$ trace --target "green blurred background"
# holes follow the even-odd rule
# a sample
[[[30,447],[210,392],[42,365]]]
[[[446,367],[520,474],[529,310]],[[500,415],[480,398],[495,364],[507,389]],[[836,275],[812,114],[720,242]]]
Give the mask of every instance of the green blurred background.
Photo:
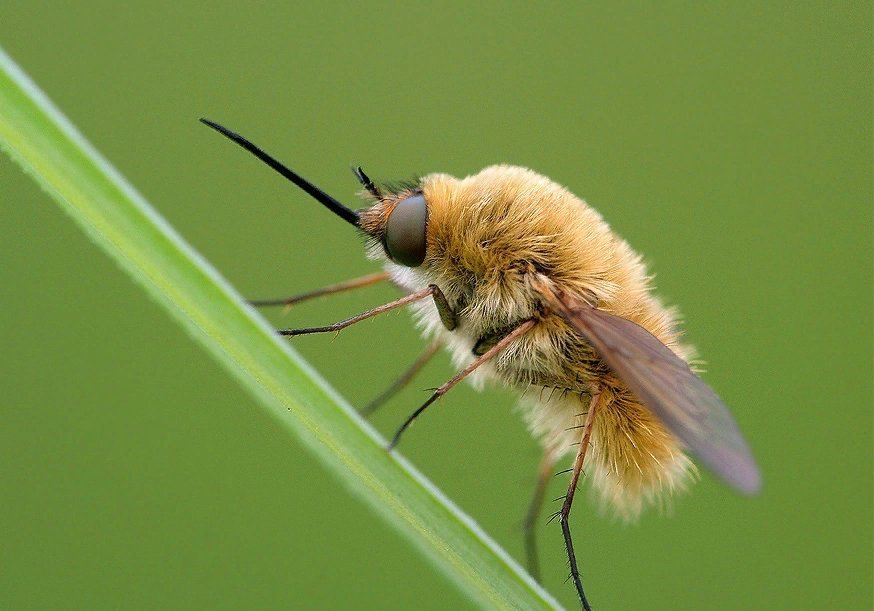
[[[247,297],[279,296],[373,271],[349,228],[195,120],[207,115],[251,137],[330,192],[350,202],[357,187],[347,167],[358,162],[376,179],[398,179],[438,170],[464,176],[496,161],[523,164],[549,175],[592,203],[654,266],[661,295],[682,306],[690,336],[710,365],[706,378],[731,405],[764,470],[765,492],[753,500],[738,497],[708,475],[663,518],[652,511],[631,527],[599,514],[591,502],[579,503],[572,518],[588,591],[599,609],[870,609],[872,605],[872,43],[870,3],[666,4],[550,8],[492,3],[422,6],[262,3],[255,10],[240,2],[202,3],[6,2],[0,14],[0,43],[88,137],[185,237]],[[0,274],[3,347],[0,441],[0,608],[464,608],[471,604],[388,525],[381,522],[277,426],[236,383],[70,222],[39,188],[5,157],[0,160]],[[513,411],[513,394],[500,389],[479,393],[460,386],[406,436],[401,450],[518,559],[522,558],[520,525],[540,453]],[[355,326],[337,338],[302,337],[293,345],[355,405],[366,403],[415,357],[422,345],[404,312]],[[275,324],[300,326],[331,322],[396,296],[387,286],[299,307]],[[453,370],[442,356],[373,420],[385,435]],[[539,528],[546,587],[571,609],[576,605],[557,524]],[[565,483],[556,479],[548,497],[561,495]]]

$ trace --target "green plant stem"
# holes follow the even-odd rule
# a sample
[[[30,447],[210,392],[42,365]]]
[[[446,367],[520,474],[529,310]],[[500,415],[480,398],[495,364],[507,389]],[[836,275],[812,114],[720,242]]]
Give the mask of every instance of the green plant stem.
[[[474,523],[403,459],[385,451],[383,440],[285,344],[272,331],[213,268],[206,263],[86,141],[17,65],[0,49],[0,145],[47,191],[85,232],[248,389],[285,430],[299,438],[348,487],[420,548],[456,584],[482,605],[505,608],[555,608],[559,605]]]

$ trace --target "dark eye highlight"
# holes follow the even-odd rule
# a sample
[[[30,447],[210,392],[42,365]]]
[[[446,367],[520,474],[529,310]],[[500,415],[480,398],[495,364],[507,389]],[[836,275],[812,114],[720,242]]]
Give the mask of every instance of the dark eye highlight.
[[[397,263],[410,267],[418,267],[425,259],[425,233],[427,218],[427,206],[424,196],[419,194],[407,198],[399,202],[391,213],[386,224],[384,242],[385,249],[390,258]]]

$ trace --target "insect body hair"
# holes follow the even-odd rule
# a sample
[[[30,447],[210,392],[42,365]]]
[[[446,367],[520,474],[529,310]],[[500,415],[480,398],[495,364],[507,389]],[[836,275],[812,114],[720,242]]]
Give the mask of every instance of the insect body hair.
[[[469,365],[476,340],[534,317],[539,323],[492,362],[483,365],[471,376],[475,385],[494,379],[524,390],[534,387],[560,390],[549,394],[527,391],[521,407],[529,427],[546,448],[558,454],[572,453],[594,388],[602,392],[605,407],[595,417],[591,453],[584,466],[597,496],[620,517],[632,520],[646,504],[658,504],[664,495],[683,488],[695,475],[695,469],[676,439],[611,371],[578,333],[559,316],[545,310],[530,281],[534,274],[545,275],[563,292],[642,326],[682,358],[689,360],[693,351],[680,342],[676,311],[663,306],[652,293],[651,280],[639,255],[611,230],[600,214],[566,189],[546,177],[524,168],[499,164],[461,180],[442,173],[423,177],[420,188],[428,203],[426,260],[415,269],[391,263],[376,244],[371,249],[371,256],[384,259],[394,281],[412,291],[434,284],[439,286],[458,315],[459,327],[450,332],[443,327],[432,303],[422,301],[412,307],[422,330],[447,345],[458,367]],[[376,235],[397,199],[388,198],[362,213],[362,227]]]

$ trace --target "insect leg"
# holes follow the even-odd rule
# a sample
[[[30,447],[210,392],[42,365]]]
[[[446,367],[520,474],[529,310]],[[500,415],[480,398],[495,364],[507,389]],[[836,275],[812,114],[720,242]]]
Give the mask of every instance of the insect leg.
[[[538,471],[538,477],[533,495],[523,522],[524,538],[528,570],[530,575],[539,582],[540,576],[535,527],[541,511],[547,486],[550,480],[555,461],[555,452],[547,448],[543,454]]]
[[[508,331],[507,329],[501,329],[501,330],[485,335],[477,340],[472,351],[474,355],[478,356],[483,354],[487,351],[504,337]]]
[[[600,405],[602,394],[600,390],[593,393],[577,454],[574,464],[570,482],[560,514],[560,521],[570,566],[571,576],[584,609],[587,611],[591,610],[583,589],[582,583],[574,552],[568,519],[577,487],[578,482],[590,441],[595,415]]]
[[[288,307],[297,303],[325,295],[337,293],[353,289],[367,286],[388,280],[389,277],[387,272],[383,271],[357,278],[333,284],[308,292],[291,297],[275,299],[253,300],[248,302],[255,307],[280,306],[284,306]]]
[[[402,434],[415,419],[428,407],[447,392],[460,381],[466,377],[481,365],[489,360],[520,336],[532,328],[536,324],[536,319],[528,319],[522,323],[487,352],[477,358],[464,369],[446,383],[436,389],[430,398],[407,418],[395,434],[387,449],[391,450],[397,445]]]
[[[369,415],[385,403],[412,380],[415,375],[422,369],[439,350],[440,346],[439,342],[434,341],[425,349],[411,366],[389,387],[378,396],[360,410],[361,415]]]
[[[442,323],[447,330],[451,331],[455,329],[457,325],[457,321],[455,313],[452,309],[443,293],[437,285],[430,285],[433,290],[433,299]]]
[[[279,335],[292,336],[324,332],[337,332],[351,325],[377,315],[409,304],[432,295],[434,289],[433,285],[425,289],[412,293],[401,298],[344,320],[327,326],[296,329],[282,329],[278,330]]]

